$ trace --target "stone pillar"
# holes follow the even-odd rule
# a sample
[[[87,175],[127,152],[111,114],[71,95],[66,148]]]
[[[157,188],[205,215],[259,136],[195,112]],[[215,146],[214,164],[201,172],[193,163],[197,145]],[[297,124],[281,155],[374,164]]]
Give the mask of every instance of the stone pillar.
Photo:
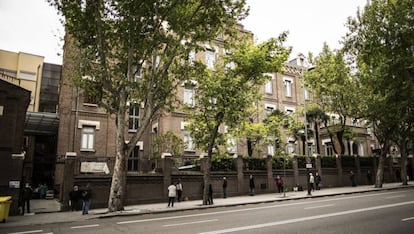
[[[244,179],[244,172],[243,174],[244,165],[242,156],[238,156],[236,160],[237,176],[237,192],[240,194],[244,193],[244,189],[243,185]]]
[[[294,185],[295,187],[298,183],[299,185],[299,170],[297,156],[294,156],[292,162],[292,166],[294,173]]]
[[[168,193],[168,189],[167,189],[170,184],[172,180],[172,175],[171,177],[172,170],[171,168],[172,164],[172,160],[171,156],[165,155],[165,156],[161,158],[162,169],[163,173],[163,195],[169,194]]]
[[[338,174],[338,186],[343,186],[343,172],[342,167],[341,156],[336,155],[336,163]]]
[[[74,184],[74,176],[75,166],[77,161],[75,157],[67,157],[65,160],[64,168],[64,172],[63,176],[64,180],[62,182],[60,190],[60,200],[62,203],[62,210],[69,210],[69,195],[70,191],[72,191]]]
[[[273,166],[272,168],[273,162],[273,158],[272,156],[268,156],[266,160],[267,176],[267,181],[268,185],[267,187],[269,192],[273,191],[275,190],[275,186],[273,172]],[[285,180],[285,178],[282,179]]]
[[[316,156],[315,161],[315,168],[317,172],[318,172],[321,177],[322,177],[322,167],[321,162],[321,158],[318,154],[318,156]]]
[[[414,157],[410,158],[407,159],[410,160],[411,158],[411,174],[409,178],[409,180],[414,180],[413,176],[414,178]],[[407,173],[408,175],[408,172]]]

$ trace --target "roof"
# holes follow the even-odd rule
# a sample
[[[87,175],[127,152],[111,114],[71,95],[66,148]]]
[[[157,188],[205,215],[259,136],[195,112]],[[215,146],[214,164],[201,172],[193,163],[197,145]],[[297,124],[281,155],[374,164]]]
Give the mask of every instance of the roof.
[[[26,114],[24,130],[25,134],[34,135],[57,135],[59,123],[59,118],[57,114],[58,113],[36,112],[27,112]]]

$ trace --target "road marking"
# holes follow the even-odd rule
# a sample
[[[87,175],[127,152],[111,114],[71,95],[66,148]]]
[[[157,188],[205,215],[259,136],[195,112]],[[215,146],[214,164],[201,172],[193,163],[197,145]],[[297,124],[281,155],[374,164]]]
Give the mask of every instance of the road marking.
[[[371,207],[367,208],[352,210],[345,211],[313,216],[306,217],[287,220],[275,222],[246,226],[239,227],[235,228],[225,229],[208,232],[198,233],[201,234],[219,234],[226,233],[243,231],[262,228],[269,227],[286,224],[301,222],[318,219],[326,218],[336,216],[346,215],[355,213],[359,213],[369,211],[388,208],[399,206],[402,206],[414,204],[414,201],[408,201],[410,202],[406,202],[384,205]]]
[[[390,196],[384,198],[386,199],[391,199],[396,198],[407,197],[404,195],[398,195],[394,196]]]
[[[214,222],[219,220],[217,219],[210,219],[212,220],[207,220],[197,221],[191,222],[181,223],[173,224],[163,225],[163,227],[169,227],[178,226],[185,225],[196,224],[210,222]]]
[[[91,225],[87,225],[79,226],[75,226],[71,227],[71,229],[75,229],[86,228],[97,227],[101,225],[97,224],[93,224]]]
[[[342,200],[354,199],[366,197],[379,196],[386,194],[390,194],[401,193],[401,191],[397,192],[378,193],[362,195],[349,197],[344,197],[334,198],[322,200],[307,201],[291,203],[273,205],[269,206],[257,207],[240,209],[223,211],[212,212],[196,214],[176,216],[159,218],[146,219],[117,222],[118,225],[147,222],[160,221],[165,220],[178,219],[192,217],[199,217],[212,215],[223,214],[242,212],[257,210],[268,209],[272,209],[280,207],[286,207],[300,205],[328,202]]]
[[[21,234],[36,233],[43,232],[43,230],[33,230],[29,231],[19,232],[7,233],[10,234]]]
[[[408,217],[410,218],[405,218],[400,221],[405,221],[414,220],[414,217]]]
[[[328,204],[327,205],[315,206],[311,207],[307,207],[303,208],[306,210],[307,209],[314,209],[326,207],[334,206],[336,204]]]

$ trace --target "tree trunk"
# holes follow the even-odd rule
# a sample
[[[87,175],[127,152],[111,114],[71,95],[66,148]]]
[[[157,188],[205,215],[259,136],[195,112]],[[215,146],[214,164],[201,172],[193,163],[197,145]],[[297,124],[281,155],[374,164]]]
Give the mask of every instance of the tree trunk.
[[[316,144],[317,154],[320,155],[320,151],[319,136],[319,132],[318,123],[315,122],[314,126],[314,130],[315,134]]]
[[[112,180],[111,187],[108,204],[108,211],[111,212],[119,211],[124,209],[124,200],[126,179],[125,164],[125,157],[121,152],[117,152],[116,158]]]
[[[382,188],[383,179],[384,173],[384,168],[387,151],[388,148],[388,144],[384,144],[384,146],[381,150],[381,155],[380,153],[379,159],[376,176],[375,183],[375,188]]]
[[[407,176],[407,169],[408,161],[407,163],[408,158],[407,151],[407,142],[404,138],[403,140],[401,140],[399,145],[401,157],[400,166],[401,164],[401,172],[400,174],[402,183],[402,185],[408,185]]]
[[[247,146],[248,156],[251,157],[253,156],[253,143],[251,139],[249,137],[247,140]]]

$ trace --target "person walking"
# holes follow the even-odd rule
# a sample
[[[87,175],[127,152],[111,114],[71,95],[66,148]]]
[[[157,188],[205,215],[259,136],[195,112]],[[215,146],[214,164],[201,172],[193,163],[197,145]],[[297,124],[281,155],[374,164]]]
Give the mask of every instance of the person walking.
[[[90,186],[91,185],[87,184],[86,189],[82,191],[81,198],[82,196],[82,215],[88,214],[89,209],[91,201],[92,195],[91,191]]]
[[[312,191],[314,190],[313,185],[314,187],[314,177],[312,173],[309,173],[309,182],[308,191],[308,195],[312,195],[311,192]]]
[[[168,189],[168,206],[166,207],[170,207],[170,204],[172,208],[174,205],[175,198],[177,194],[177,189],[176,184],[175,186],[173,182],[171,182],[171,183],[167,189]]]
[[[226,177],[223,177],[223,182],[222,186],[223,190],[223,198],[226,198],[227,196],[227,181]]]
[[[78,186],[74,185],[72,191],[69,192],[69,205],[71,209],[71,211],[77,211],[79,208],[79,201],[81,197],[80,190],[79,192]]]
[[[357,185],[356,184],[355,175],[353,171],[351,169],[350,174],[350,178],[352,187],[356,187]]]
[[[276,180],[275,180],[278,191],[278,193],[282,193],[283,191],[284,183],[282,178],[278,175],[276,178]]]
[[[321,177],[317,171],[315,174],[314,182],[315,180],[315,186],[316,190],[320,190]]]
[[[179,178],[178,181],[176,185],[177,191],[177,200],[179,203],[182,199],[183,187],[181,183],[181,181]]]
[[[29,183],[26,183],[23,192],[23,198],[22,211],[22,215],[24,215],[25,210],[25,206],[27,210],[27,213],[31,213],[30,208],[30,199],[31,201],[33,191]]]
[[[253,175],[250,175],[249,182],[249,188],[250,196],[254,196],[255,194],[255,184]]]
[[[214,204],[213,201],[213,191],[212,184],[209,184],[208,192],[208,196],[207,203],[208,205],[212,205]]]

